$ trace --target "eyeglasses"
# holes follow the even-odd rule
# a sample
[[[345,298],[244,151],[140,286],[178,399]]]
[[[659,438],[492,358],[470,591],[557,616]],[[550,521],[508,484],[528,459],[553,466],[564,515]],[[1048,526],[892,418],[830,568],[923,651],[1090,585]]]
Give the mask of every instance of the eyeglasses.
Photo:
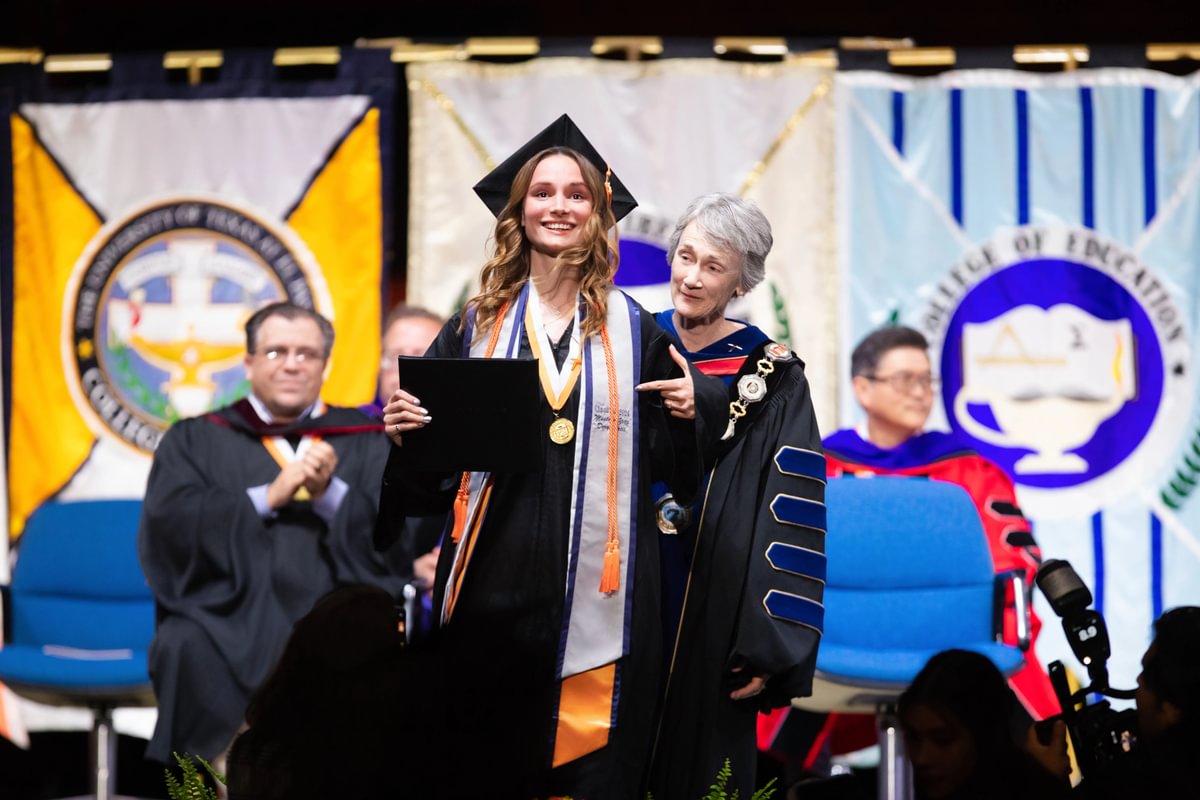
[[[940,381],[928,374],[917,374],[906,372],[899,372],[887,376],[871,375],[864,375],[867,379],[873,382],[887,383],[895,390],[902,393],[911,393],[915,388],[919,388],[923,391],[932,391],[939,387]]]
[[[262,355],[270,362],[285,363],[289,355],[297,364],[318,363],[324,360],[324,354],[317,350],[306,347],[289,348],[285,347],[273,347],[262,351]]]

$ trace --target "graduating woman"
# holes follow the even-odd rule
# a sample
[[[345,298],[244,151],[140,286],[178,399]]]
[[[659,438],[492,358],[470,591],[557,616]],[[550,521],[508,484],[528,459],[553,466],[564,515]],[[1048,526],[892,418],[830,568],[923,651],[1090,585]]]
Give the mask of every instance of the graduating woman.
[[[536,358],[539,364],[542,468],[532,472],[430,473],[406,459],[403,437],[411,430],[455,423],[402,388],[390,397],[383,417],[394,446],[384,478],[380,527],[385,534],[406,516],[453,512],[453,524],[442,547],[433,605],[440,624],[429,643],[430,677],[420,691],[430,699],[414,764],[415,796],[547,797],[569,794],[577,800],[626,800],[643,796],[658,697],[661,659],[660,575],[651,483],[660,479],[684,497],[694,496],[700,480],[702,452],[724,424],[724,387],[692,371],[648,313],[612,285],[618,249],[610,230],[636,203],[565,114],[475,187],[496,216],[494,257],[481,270],[481,291],[442,331],[426,356]]]
[[[680,339],[691,364],[727,383],[726,423],[701,503],[690,509],[684,499],[664,493],[659,503],[668,633],[673,633],[664,707],[656,749],[652,791],[657,800],[692,800],[703,795],[727,758],[733,771],[728,788],[748,798],[755,789],[757,711],[789,705],[791,698],[809,695],[823,620],[825,464],[802,361],[755,326],[725,317],[728,303],[761,283],[772,242],[771,227],[759,208],[731,194],[709,194],[695,200],[679,220],[670,241],[672,309],[656,315],[661,325]]]

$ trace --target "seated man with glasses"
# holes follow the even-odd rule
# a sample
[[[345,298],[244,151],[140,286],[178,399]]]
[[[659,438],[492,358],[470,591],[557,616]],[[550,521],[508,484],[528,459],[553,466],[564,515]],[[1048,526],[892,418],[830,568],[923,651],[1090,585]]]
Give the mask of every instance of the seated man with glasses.
[[[939,381],[932,376],[927,340],[919,331],[901,326],[888,326],[871,333],[857,345],[850,360],[853,391],[866,416],[860,428],[839,430],[825,439],[828,475],[904,475],[945,481],[965,487],[978,508],[996,571],[1022,570],[1026,576],[1026,585],[1031,587],[1041,557],[1029,525],[1017,505],[1013,482],[998,466],[977,453],[954,433],[923,430],[935,401]],[[1009,681],[1018,698],[1034,720],[1059,712],[1049,679],[1030,646],[1026,667]],[[1016,616],[1010,591],[1004,618],[1005,642],[1016,644]],[[1032,633],[1035,637],[1040,624],[1034,617]]]
[[[242,723],[249,697],[271,673],[296,621],[310,611],[315,601],[336,587],[353,584],[378,585],[398,600],[403,589],[405,566],[397,547],[377,554],[370,537],[378,507],[378,488],[390,446],[379,424],[355,409],[327,406],[320,397],[334,336],[330,322],[312,310],[285,302],[260,308],[246,323],[248,397],[203,416],[179,421],[168,430],[157,449],[148,481],[138,542],[140,560],[158,606],[158,623],[148,660],[160,714],[146,757],[170,763],[172,751],[213,758],[224,752]]]
[[[1026,585],[1031,587],[1041,558],[1028,523],[1016,503],[1013,482],[998,466],[980,455],[954,433],[925,431],[939,383],[932,373],[926,338],[918,331],[902,326],[888,326],[871,333],[856,346],[851,357],[852,389],[866,417],[858,428],[838,430],[823,440],[828,476],[900,475],[946,481],[965,487],[977,506],[996,572],[1020,570],[1026,574]],[[828,744],[828,751],[837,754],[865,748],[877,742],[873,716],[832,714],[822,720],[819,715],[792,712],[785,716],[777,714],[760,724],[760,746],[786,756],[805,753],[801,769],[812,770],[826,749],[813,743]],[[1032,647],[1026,652],[1026,665],[1008,681],[1025,710],[1036,720],[1059,712],[1051,684]],[[1003,618],[1005,643],[1017,643],[1015,602],[1010,588]],[[1034,616],[1031,631],[1035,641],[1041,624]]]

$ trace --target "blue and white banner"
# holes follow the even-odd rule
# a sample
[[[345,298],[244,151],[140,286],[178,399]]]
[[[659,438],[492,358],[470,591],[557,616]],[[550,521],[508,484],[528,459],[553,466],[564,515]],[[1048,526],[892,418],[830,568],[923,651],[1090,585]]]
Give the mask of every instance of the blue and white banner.
[[[930,79],[909,79],[878,73],[842,73],[836,79],[841,352],[891,318],[921,330],[931,341],[935,372],[942,376],[941,405],[930,425],[954,429],[1012,475],[1045,557],[1067,558],[1089,585],[1113,635],[1111,674],[1114,685],[1132,687],[1156,617],[1169,607],[1200,602],[1200,433],[1195,402],[1198,365],[1194,345],[1200,300],[1200,75],[1183,78],[1124,68],[1048,76],[1000,71],[953,72]],[[1062,658],[1076,667],[1050,608],[1038,606],[1045,624],[1038,650],[1043,661]],[[850,391],[842,391],[838,414],[843,425],[854,424],[859,413]]]

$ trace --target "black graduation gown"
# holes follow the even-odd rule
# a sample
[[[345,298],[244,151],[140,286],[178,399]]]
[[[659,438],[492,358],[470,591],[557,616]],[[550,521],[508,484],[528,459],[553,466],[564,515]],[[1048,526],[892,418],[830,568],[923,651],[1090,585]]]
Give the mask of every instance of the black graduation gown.
[[[697,422],[678,420],[664,411],[659,393],[639,394],[640,465],[629,655],[619,660],[617,720],[607,746],[552,771],[550,766],[558,688],[556,673],[566,581],[571,483],[576,443],[561,446],[542,438],[543,469],[536,473],[496,474],[490,505],[449,624],[434,632],[422,655],[429,660],[417,703],[424,701],[421,729],[412,759],[413,797],[530,797],[568,794],[576,800],[628,800],[642,797],[660,685],[661,662],[660,581],[651,482],[663,479],[682,497],[694,496],[701,476],[701,443],[714,439],[713,423],[724,425],[725,388],[692,369],[697,399]],[[394,447],[385,473],[377,538],[386,539],[406,515],[445,514],[452,504],[459,478],[420,472]],[[638,383],[681,375],[668,352],[669,337],[639,308],[643,367]],[[445,326],[426,356],[457,357],[465,355],[457,317]],[[448,543],[443,547],[434,599],[435,616],[440,608],[453,552]],[[561,414],[574,420],[580,395],[577,383]],[[541,430],[547,429],[554,416],[544,398],[541,402]],[[532,357],[527,339],[522,335],[520,357]],[[436,423],[439,411],[428,409]],[[555,350],[561,361],[565,346]]]
[[[261,442],[263,427],[246,400],[205,416],[179,421],[166,433],[156,451],[148,483],[138,539],[140,560],[158,605],[158,626],[149,653],[149,666],[159,708],[156,728],[146,756],[170,764],[172,750],[213,758],[228,745],[241,724],[248,700],[274,667],[295,624],[323,594],[342,584],[376,584],[399,598],[407,568],[394,553],[377,554],[369,536],[377,513],[377,491],[389,443],[372,421],[354,409],[330,407],[321,417],[270,431],[281,434],[312,430],[333,446],[339,458],[335,474],[349,485],[331,528],[305,503],[289,503],[272,520],[260,518],[245,489],[271,482],[281,469]]]
[[[778,365],[769,380],[770,394],[739,421],[734,438],[720,447],[700,513],[691,568],[678,635],[666,682],[664,704],[656,742],[651,786],[655,800],[694,800],[704,795],[727,758],[733,770],[727,791],[748,799],[755,790],[756,717],[759,710],[787,705],[792,697],[810,695],[819,635],[815,629],[768,613],[763,600],[769,590],[781,590],[821,601],[822,583],[771,567],[765,551],[775,541],[824,552],[824,531],[780,523],[769,506],[779,493],[824,504],[823,456],[810,470],[818,479],[785,474],[775,465],[775,456],[785,445],[820,455],[822,446],[801,361]],[[745,700],[731,701],[730,669],[737,664],[749,672],[771,675],[763,694]],[[753,372],[764,348],[760,346],[747,356],[739,376]],[[738,396],[735,379],[729,397]]]

